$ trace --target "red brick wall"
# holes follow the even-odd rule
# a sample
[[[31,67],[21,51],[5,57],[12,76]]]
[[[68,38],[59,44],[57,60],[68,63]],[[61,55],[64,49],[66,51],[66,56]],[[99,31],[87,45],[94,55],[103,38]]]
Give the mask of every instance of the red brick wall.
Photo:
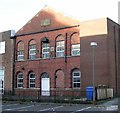
[[[114,94],[120,96],[120,70],[119,72],[120,68],[120,62],[119,58],[120,60],[119,56],[120,58],[119,52],[120,54],[120,34],[119,25],[114,22],[113,21],[109,19],[108,22],[108,29],[109,27],[108,32],[108,38],[109,36],[108,41],[108,45],[109,51],[108,49],[109,53],[109,70],[110,80],[110,84],[114,89]]]
[[[115,83],[116,85],[115,76],[115,56],[114,39],[110,37],[114,37],[114,35],[113,34],[105,35],[98,35],[83,37],[80,38],[81,49],[81,53],[80,56],[76,57],[71,57],[71,44],[70,37],[74,32],[79,31],[77,28],[71,28],[69,29],[56,31],[50,32],[45,33],[46,37],[48,37],[50,41],[50,45],[51,47],[55,47],[55,40],[58,35],[61,34],[65,37],[67,37],[67,48],[67,55],[66,59],[64,58],[56,58],[55,55],[55,51],[51,53],[51,58],[49,59],[40,59],[39,60],[41,51],[40,48],[41,46],[40,41],[44,34],[28,35],[29,36],[18,37],[16,43],[20,41],[21,40],[23,40],[25,44],[25,61],[21,62],[16,62],[16,65],[15,72],[22,71],[24,75],[25,79],[24,80],[24,87],[27,88],[27,80],[28,72],[31,70],[35,72],[36,76],[36,88],[40,88],[41,82],[40,78],[42,73],[46,72],[49,74],[50,80],[50,86],[52,90],[55,86],[55,75],[56,71],[60,69],[64,72],[64,87],[67,88],[71,88],[72,86],[72,77],[71,73],[73,69],[77,68],[80,69],[81,73],[81,90],[86,90],[84,89],[88,86],[92,86],[93,83],[92,78],[92,73],[93,75],[92,68],[92,46],[91,48],[90,43],[91,41],[95,41],[99,44],[98,45],[95,49],[95,79],[96,85],[105,85],[114,88],[114,95],[116,92],[116,88]],[[38,53],[37,54],[38,59],[33,61],[28,60],[28,45],[29,41],[34,38],[36,40]],[[24,67],[24,70],[22,70],[22,67]],[[59,86],[61,84],[56,84]],[[57,82],[58,83],[58,79]]]
[[[109,80],[108,63],[108,59],[107,42],[107,35],[100,35],[96,36],[82,37],[81,38],[81,51],[80,60],[80,64],[82,75],[82,87],[84,88],[88,86],[92,86],[93,84],[93,73],[92,71],[93,67],[92,69],[93,64],[92,47],[90,45],[91,42],[94,41],[98,43],[97,47],[95,47],[95,82],[96,86],[102,84],[100,85],[105,85],[109,86]]]
[[[116,93],[116,79],[115,77],[119,78],[119,70],[118,72],[119,63],[117,65],[116,62],[117,61],[119,62],[118,57],[117,58],[119,49],[116,49],[117,53],[116,55],[115,52],[115,38],[119,43],[118,36],[118,35],[115,35],[115,31],[117,33],[117,29],[114,29],[114,24],[109,24],[114,22],[110,22],[107,27],[108,31],[108,34],[94,35],[92,36],[80,37],[79,30],[80,32],[80,27],[69,28],[65,29],[41,33],[30,35],[21,36],[16,38],[16,44],[20,41],[22,40],[24,42],[25,46],[25,61],[17,62],[16,60],[15,66],[15,77],[16,73],[20,71],[23,72],[24,76],[24,88],[27,88],[27,84],[28,72],[32,70],[33,71],[35,72],[36,76],[36,88],[40,88],[41,82],[40,78],[42,73],[46,72],[49,74],[50,80],[50,85],[51,89],[54,89],[55,85],[55,75],[57,70],[62,70],[64,74],[64,81],[62,77],[61,79],[65,82],[62,84],[58,84],[58,79],[57,82],[57,86],[63,86],[64,83],[64,88],[71,88],[72,86],[72,76],[71,74],[73,69],[78,68],[81,72],[81,90],[85,90],[86,86],[91,86],[93,82],[92,79],[92,47],[90,47],[90,43],[91,41],[95,41],[99,44],[98,45],[95,49],[95,77],[96,85],[106,85],[110,87],[115,88],[114,89]],[[48,30],[63,27],[75,25],[77,25],[80,23],[76,20],[68,17],[60,13],[59,13],[52,9],[47,7],[41,11],[28,22],[22,29],[17,32],[17,34],[21,34],[33,32],[36,32],[44,30]],[[62,35],[64,37],[66,46],[65,48],[65,52],[67,56],[68,57],[62,58],[56,58],[55,46],[56,39],[58,35]],[[45,36],[49,39],[50,43],[50,47],[54,47],[54,51],[50,53],[50,59],[41,59],[41,38],[45,37]],[[37,59],[32,61],[28,59],[28,49],[29,41],[33,39],[36,41],[37,45]],[[71,43],[75,42],[79,41],[81,45],[81,52],[80,56],[75,57],[71,57]],[[42,27],[40,25],[40,21],[44,19],[51,19],[51,24],[50,26]],[[71,40],[72,34],[75,40],[71,42]],[[116,43],[116,47],[120,47],[118,43]],[[76,33],[76,36],[74,37],[73,33]],[[16,76],[15,78],[15,82],[16,80]],[[15,83],[16,86],[16,82]]]
[[[24,88],[27,88],[28,72],[32,70],[33,71],[35,72],[36,76],[36,88],[40,88],[41,82],[40,78],[42,73],[47,72],[49,74],[50,80],[50,87],[53,88],[55,87],[55,75],[57,70],[62,70],[64,74],[64,81],[62,81],[64,85],[65,88],[70,88],[71,86],[72,79],[71,75],[71,71],[75,68],[81,69],[80,68],[80,56],[72,57],[71,56],[71,49],[70,38],[72,34],[79,31],[79,29],[77,28],[68,28],[70,29],[62,30],[61,30],[50,32],[45,33],[45,36],[48,38],[50,42],[50,46],[55,48],[55,40],[58,35],[61,34],[63,35],[66,41],[67,46],[66,49],[67,57],[65,58],[56,58],[55,55],[55,49],[51,54],[51,58],[49,59],[42,59],[40,58],[41,50],[41,45],[40,41],[44,36],[44,34],[29,35],[27,36],[17,37],[16,44],[21,40],[24,42],[25,46],[25,61],[16,61],[15,68],[15,76],[19,71],[23,72],[24,76]],[[37,43],[37,48],[38,52],[37,55],[37,59],[32,61],[28,60],[28,44],[31,39],[32,39],[34,38]],[[62,84],[58,82],[57,81],[57,85],[59,86]],[[78,38],[80,38],[79,35],[78,36],[77,34]],[[15,83],[15,87],[16,86],[16,82]],[[16,76],[15,79],[15,80],[16,81]],[[67,37],[67,41],[66,39]],[[24,67],[24,71],[23,69]]]

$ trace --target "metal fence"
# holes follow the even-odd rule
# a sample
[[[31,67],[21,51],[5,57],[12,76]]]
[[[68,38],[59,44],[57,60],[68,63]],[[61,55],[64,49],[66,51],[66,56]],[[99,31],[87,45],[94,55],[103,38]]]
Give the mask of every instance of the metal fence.
[[[23,89],[25,90],[21,89],[17,89],[14,91],[14,95],[11,91],[4,91],[4,95],[3,93],[2,98],[4,100],[14,100],[27,101],[31,101],[48,102],[58,102],[63,103],[61,102],[74,103],[89,103],[93,101],[93,91],[89,91],[73,90],[52,90],[48,92],[49,91],[43,91],[41,92],[40,90],[28,89],[30,90]],[[101,87],[103,88],[98,87],[96,90],[96,100],[106,99],[109,98],[113,98],[113,89],[109,88],[105,88]]]
[[[45,95],[42,95],[40,90],[35,91],[33,90],[18,90],[14,92],[14,96],[11,91],[8,91],[4,92],[3,97],[2,95],[3,100],[15,100],[28,101],[32,101],[47,102],[61,102],[59,103],[65,102],[72,103],[76,102],[74,103],[79,103],[88,102],[87,99],[86,95],[86,91],[72,90],[54,90],[50,91],[50,95],[49,92],[45,91],[42,92],[44,92],[43,94]]]

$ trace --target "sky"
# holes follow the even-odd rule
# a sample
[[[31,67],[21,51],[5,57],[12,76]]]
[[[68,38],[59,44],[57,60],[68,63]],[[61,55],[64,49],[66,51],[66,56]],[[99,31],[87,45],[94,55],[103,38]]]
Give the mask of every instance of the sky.
[[[75,17],[81,21],[85,21],[95,19],[103,18],[107,17],[118,23],[118,3],[120,0],[0,0],[0,32],[6,31],[9,30],[15,30],[16,32],[21,28],[35,15],[46,5],[50,6],[56,9],[57,10],[62,12],[69,16]]]

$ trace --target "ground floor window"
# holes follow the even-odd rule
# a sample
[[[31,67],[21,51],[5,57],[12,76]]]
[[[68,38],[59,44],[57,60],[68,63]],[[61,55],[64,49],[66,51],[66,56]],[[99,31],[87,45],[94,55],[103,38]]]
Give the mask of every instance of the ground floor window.
[[[41,83],[39,84],[42,95],[49,95],[50,93],[50,86],[51,80],[49,76],[49,74],[45,72],[45,73],[42,74],[38,82],[37,78],[36,80],[36,76],[34,72],[33,71],[29,73],[27,78],[25,77],[27,80],[23,80],[24,76],[23,78],[23,73],[21,72],[17,74],[17,88],[23,88],[23,81],[27,81],[28,82],[24,84],[27,84],[28,88],[36,88],[34,87],[39,86],[35,84],[37,83]],[[53,80],[55,81],[52,80],[54,83],[52,83],[56,85],[53,87],[58,88],[65,88],[66,86],[65,87],[65,82],[69,80],[66,80],[64,74],[64,72],[63,71],[59,69],[60,70],[57,70],[54,76],[57,78]],[[71,84],[69,84],[73,87],[71,88],[80,88],[81,86],[81,72],[77,69],[76,69],[72,71],[71,78],[72,76]],[[47,91],[49,93],[44,93]],[[37,82],[36,81],[37,79]]]
[[[0,94],[3,94],[4,92],[4,74],[5,70],[4,66],[1,66],[0,69]]]
[[[17,76],[17,88],[23,88],[23,74],[21,73],[20,72]]]
[[[29,72],[29,88],[35,88],[35,73],[31,72],[30,74]]]
[[[72,82],[73,88],[80,88],[81,84],[81,72],[78,70],[74,70],[72,73]]]

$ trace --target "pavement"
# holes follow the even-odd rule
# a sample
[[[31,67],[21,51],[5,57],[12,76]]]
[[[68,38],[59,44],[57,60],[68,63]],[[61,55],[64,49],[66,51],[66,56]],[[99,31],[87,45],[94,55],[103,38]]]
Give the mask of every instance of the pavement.
[[[114,111],[118,110],[119,112],[120,108],[119,110],[120,100],[119,102],[120,98],[113,98],[115,99],[108,100],[108,101],[101,104],[98,106],[103,106],[106,110],[107,111],[113,111],[116,110]]]
[[[54,113],[57,113],[61,111],[66,111],[70,113],[77,113],[85,111],[102,111],[102,112],[106,111],[110,112],[108,111],[118,111],[119,109],[118,110],[118,105],[120,101],[119,102],[119,98],[115,98],[110,100],[105,100],[103,104],[102,102],[100,105],[100,103],[96,105],[92,104],[75,104],[59,103],[48,103],[32,102],[22,103],[13,101],[3,102],[2,109],[4,111],[3,113],[8,111],[12,113],[12,111],[24,111],[23,113],[26,111],[30,112],[31,113],[31,111],[34,111],[34,113],[38,112],[36,113],[42,112],[44,111],[48,113],[48,112],[51,113],[50,111],[54,111]],[[61,112],[63,113],[65,112]]]

